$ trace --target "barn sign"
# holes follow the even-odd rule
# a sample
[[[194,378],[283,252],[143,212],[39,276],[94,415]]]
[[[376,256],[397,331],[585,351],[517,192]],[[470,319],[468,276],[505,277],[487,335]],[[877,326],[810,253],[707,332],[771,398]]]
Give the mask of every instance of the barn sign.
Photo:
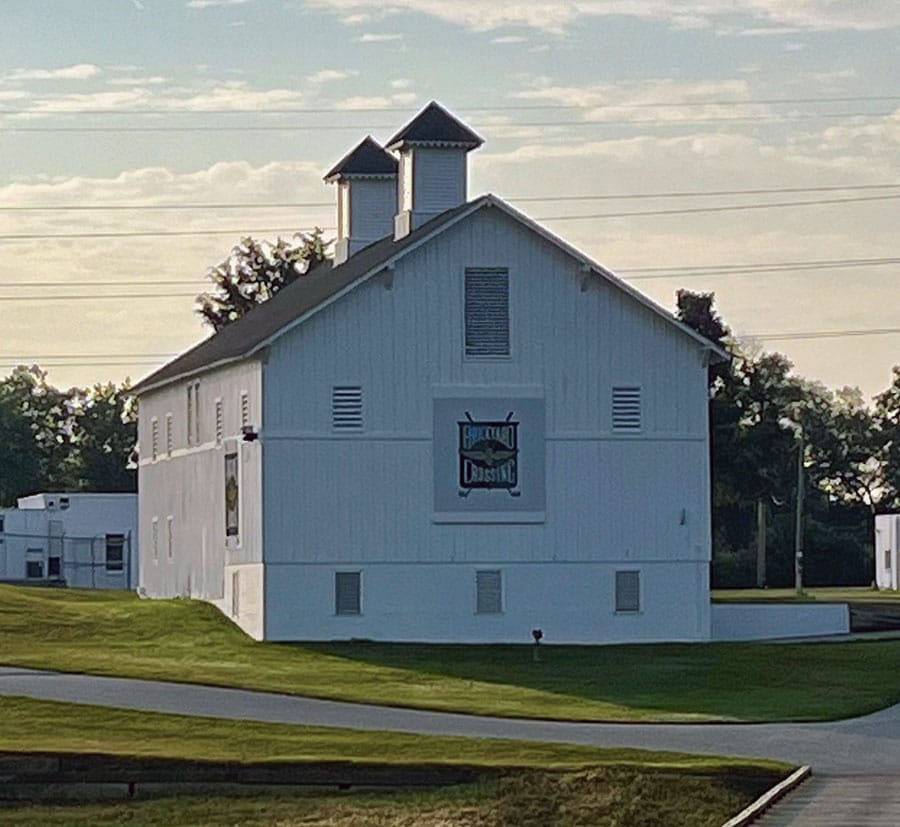
[[[460,496],[467,496],[475,489],[504,489],[515,497],[518,484],[518,432],[519,422],[513,420],[511,411],[503,421],[475,421],[467,410],[466,421],[457,422],[459,433],[459,478]]]

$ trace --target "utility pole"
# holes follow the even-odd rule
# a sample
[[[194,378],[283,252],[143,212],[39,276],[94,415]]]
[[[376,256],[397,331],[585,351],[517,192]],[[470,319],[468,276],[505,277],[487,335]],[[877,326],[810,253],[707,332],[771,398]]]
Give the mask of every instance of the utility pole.
[[[766,559],[767,527],[766,500],[761,496],[757,501],[757,534],[756,538],[757,548],[756,571],[756,582],[757,588],[761,589],[765,587],[766,583]]]
[[[797,431],[798,454],[797,473],[796,511],[795,520],[795,588],[798,596],[803,594],[803,522],[804,500],[804,435],[802,429]]]

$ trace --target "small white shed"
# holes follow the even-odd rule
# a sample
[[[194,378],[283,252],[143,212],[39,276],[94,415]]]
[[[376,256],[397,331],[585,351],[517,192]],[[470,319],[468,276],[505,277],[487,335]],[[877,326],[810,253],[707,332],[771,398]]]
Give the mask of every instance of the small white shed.
[[[875,579],[878,589],[890,589],[897,590],[900,586],[900,575],[898,571],[900,540],[900,513],[888,513],[875,516]]]
[[[0,511],[0,582],[54,582],[80,588],[131,589],[136,585],[136,561],[137,495],[126,493],[37,493],[17,500],[17,508]]]

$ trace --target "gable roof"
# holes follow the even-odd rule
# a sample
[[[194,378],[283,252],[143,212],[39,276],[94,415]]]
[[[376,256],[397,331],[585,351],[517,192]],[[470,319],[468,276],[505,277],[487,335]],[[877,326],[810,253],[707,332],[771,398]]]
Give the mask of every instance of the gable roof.
[[[390,150],[398,150],[409,144],[428,144],[453,145],[469,149],[475,149],[483,144],[483,139],[457,119],[435,101],[431,101],[417,116],[386,143],[385,147]]]
[[[383,149],[371,136],[368,136],[346,155],[324,176],[324,181],[329,182],[356,176],[369,177],[389,177],[397,174],[398,164],[396,158]]]
[[[483,209],[497,208],[582,264],[586,275],[611,283],[709,351],[715,362],[731,359],[726,351],[677,319],[647,297],[603,267],[494,195],[487,194],[441,214],[399,240],[390,235],[364,248],[336,267],[328,260],[315,264],[309,271],[266,301],[140,381],[132,391],[139,394],[180,379],[259,354],[264,348],[323,308],[378,274],[393,268],[394,262],[450,227]]]

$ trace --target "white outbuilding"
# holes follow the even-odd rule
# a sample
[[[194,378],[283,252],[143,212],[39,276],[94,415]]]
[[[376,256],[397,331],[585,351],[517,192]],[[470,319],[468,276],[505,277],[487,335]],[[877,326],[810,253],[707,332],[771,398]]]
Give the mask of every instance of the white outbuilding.
[[[434,102],[385,145],[366,139],[325,176],[338,186],[339,228],[335,259],[323,262],[269,300],[139,383],[140,588],[150,597],[188,596],[212,602],[256,639],[287,641],[362,638],[399,641],[528,642],[539,628],[546,641],[582,643],[710,639],[710,490],[707,367],[727,354],[600,265],[496,196],[467,196],[467,157],[482,139]]]
[[[896,590],[900,589],[900,574],[898,570],[900,563],[900,513],[884,513],[875,516],[875,580],[877,588]]]
[[[16,508],[0,510],[0,581],[56,584],[82,588],[131,589],[136,587],[136,571],[137,495],[132,493],[88,493],[44,492],[18,498]]]

